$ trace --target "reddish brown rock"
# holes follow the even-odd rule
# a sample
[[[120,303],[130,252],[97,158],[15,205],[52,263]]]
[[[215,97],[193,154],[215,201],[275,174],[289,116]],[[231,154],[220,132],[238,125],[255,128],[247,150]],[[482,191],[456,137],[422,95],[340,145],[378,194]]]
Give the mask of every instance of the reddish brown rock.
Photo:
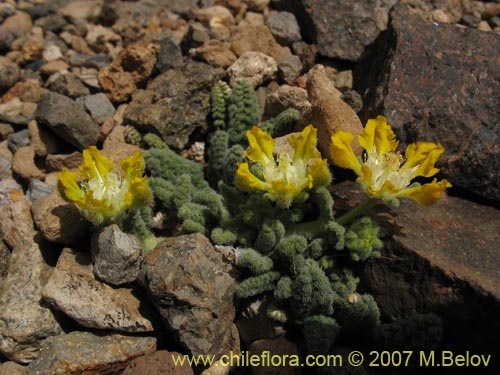
[[[105,67],[99,71],[98,78],[103,89],[107,92],[109,97],[112,102],[121,102],[125,101],[130,97],[131,93],[137,89],[137,85],[143,83],[150,75],[156,63],[156,56],[158,49],[158,45],[151,43],[141,44],[132,45],[121,51],[115,61],[110,65]]]
[[[291,54],[289,50],[283,47],[278,43],[277,43],[268,27],[264,25],[257,25],[255,26],[239,27],[239,28],[233,37],[233,41],[231,45],[232,51],[239,57],[244,53],[249,51],[260,52],[272,57],[279,62],[286,56]]]
[[[33,146],[27,146],[18,148],[14,156],[12,162],[12,168],[14,172],[18,174],[21,178],[25,179],[34,178],[42,178],[46,175],[35,165],[35,150]]]
[[[439,142],[445,147],[445,153],[440,157],[438,165],[444,174],[452,183],[490,199],[500,200],[500,160],[498,156],[500,152],[500,65],[498,54],[491,46],[500,45],[500,35],[446,24],[426,23],[414,16],[403,6],[397,6],[392,11],[388,29],[377,41],[371,51],[359,65],[356,75],[355,89],[364,96],[365,107],[361,113],[362,120],[384,114],[402,141],[401,146],[419,141]]]
[[[207,62],[209,64],[214,67],[227,68],[235,62],[237,58],[233,52],[221,42],[215,39],[210,39],[201,46],[195,49],[193,57],[200,59]]]

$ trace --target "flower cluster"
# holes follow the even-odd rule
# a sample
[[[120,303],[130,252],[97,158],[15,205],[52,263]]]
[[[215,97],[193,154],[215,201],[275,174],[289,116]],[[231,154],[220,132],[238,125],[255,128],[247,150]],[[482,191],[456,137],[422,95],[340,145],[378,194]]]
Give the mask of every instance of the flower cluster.
[[[317,140],[316,129],[309,125],[299,134],[293,134],[289,136],[288,141],[294,151],[293,156],[286,152],[279,153],[276,160],[272,153],[275,147],[275,142],[271,136],[256,126],[246,132],[250,147],[245,153],[247,158],[255,163],[252,171],[247,162],[238,164],[235,181],[236,186],[245,191],[264,191],[266,197],[277,203],[280,207],[288,208],[299,195],[306,190],[314,187],[325,186],[332,180],[328,168],[326,159],[322,159],[320,153],[316,147]]]
[[[139,151],[119,162],[124,175],[113,174],[114,163],[105,156],[101,154],[95,146],[91,146],[83,151],[83,163],[79,168],[79,176],[65,168],[57,175],[66,199],[75,203],[84,217],[95,225],[114,222],[120,218],[128,209],[142,207],[152,203],[152,193],[149,187],[147,177],[142,176],[144,168],[143,150]]]
[[[350,132],[338,131],[332,138],[331,154],[334,163],[341,167],[352,169],[358,176],[357,181],[371,197],[380,198],[386,201],[396,203],[398,198],[403,197],[412,199],[421,204],[428,205],[436,203],[442,196],[444,192],[451,184],[445,179],[439,181],[435,179],[428,184],[410,183],[417,176],[432,177],[439,171],[434,165],[440,155],[444,152],[444,148],[438,143],[422,142],[408,145],[404,157],[396,150],[399,142],[395,140],[395,134],[383,115],[376,118],[368,120],[363,132],[358,135],[358,142],[365,151],[363,158],[357,158],[351,146],[354,137]]]

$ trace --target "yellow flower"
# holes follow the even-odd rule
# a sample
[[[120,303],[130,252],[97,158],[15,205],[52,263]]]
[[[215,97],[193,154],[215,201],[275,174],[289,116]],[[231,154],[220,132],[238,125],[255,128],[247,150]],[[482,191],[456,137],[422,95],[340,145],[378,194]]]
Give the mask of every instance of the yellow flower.
[[[399,143],[395,138],[393,131],[383,115],[376,118],[368,120],[364,131],[358,135],[358,142],[366,152],[362,160],[355,155],[351,147],[351,143],[354,138],[350,132],[338,131],[332,138],[331,152],[334,163],[341,167],[352,169],[359,176],[357,180],[370,196],[383,199],[389,201],[396,202],[394,198],[405,197],[412,199],[421,204],[428,205],[437,202],[447,188],[452,186],[447,180],[438,181],[435,178],[432,182],[422,185],[415,183],[411,184],[411,180],[418,176],[431,177],[439,171],[434,165],[440,155],[444,152],[444,148],[439,144],[424,142],[407,145],[404,158],[396,149]]]
[[[266,192],[265,196],[271,200],[276,201],[279,206],[285,208],[289,207],[295,198],[306,189],[327,185],[331,180],[331,176],[327,166],[327,160],[322,158],[316,147],[317,140],[316,129],[309,125],[298,135],[292,135],[287,139],[294,150],[293,157],[287,153],[281,153],[275,161],[273,154],[275,142],[269,134],[256,127],[246,132],[250,147],[245,153],[248,159],[256,164],[260,169],[259,177],[253,174],[248,163],[239,163],[234,183],[241,189],[248,192],[259,190]]]
[[[120,162],[120,166],[123,171],[123,176],[113,173],[114,165],[107,157],[101,154],[95,146],[91,146],[83,151],[83,164],[79,166],[79,176],[65,168],[57,175],[61,185],[65,198],[75,203],[84,217],[95,225],[99,225],[105,222],[113,222],[129,208],[136,208],[147,205],[152,201],[152,193],[148,184],[147,178],[142,176],[144,166],[143,151],[140,150]]]

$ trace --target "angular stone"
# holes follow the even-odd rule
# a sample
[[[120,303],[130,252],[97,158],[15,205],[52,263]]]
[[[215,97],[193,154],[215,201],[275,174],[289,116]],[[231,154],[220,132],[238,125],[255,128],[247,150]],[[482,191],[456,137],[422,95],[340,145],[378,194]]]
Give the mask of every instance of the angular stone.
[[[35,150],[33,146],[25,146],[17,149],[14,155],[12,162],[12,167],[13,171],[23,179],[36,178],[42,178],[46,175],[35,165]]]
[[[200,234],[194,234],[169,238],[162,242],[151,252],[145,258],[145,283],[153,302],[157,307],[165,322],[184,346],[194,355],[214,355],[217,359],[221,354],[226,354],[231,347],[231,328],[235,312],[233,301],[236,285],[231,276],[224,271],[225,266],[221,255],[217,253],[207,238]]]
[[[142,356],[132,360],[122,373],[122,375],[165,375],[169,374],[176,375],[193,375],[194,373],[192,369],[186,361],[182,366],[173,361],[173,358],[177,358],[181,359],[184,355],[177,352],[171,352],[164,350],[160,350],[153,353]]]
[[[76,75],[72,73],[57,72],[50,76],[47,81],[46,86],[49,90],[55,92],[59,94],[73,98],[77,98],[81,96],[85,96],[90,94],[90,90]]]
[[[452,25],[426,23],[411,15],[405,6],[397,6],[392,11],[388,30],[377,40],[372,50],[358,67],[355,89],[364,97],[365,105],[361,115],[364,120],[377,115],[385,115],[401,140],[401,147],[419,141],[440,142],[446,151],[437,162],[442,172],[452,183],[490,199],[500,200],[500,160],[498,156],[500,152],[500,66],[497,53],[489,47],[500,44],[500,35]]]
[[[33,120],[29,122],[28,127],[29,138],[37,156],[44,157],[48,155],[46,154],[56,153],[58,149],[59,144],[57,139],[50,133],[43,129],[38,126],[37,122]]]
[[[255,26],[239,27],[233,37],[233,40],[231,46],[232,51],[239,57],[244,53],[250,51],[259,52],[272,57],[278,62],[291,53],[288,50],[277,43],[268,27],[264,25],[257,25]]]
[[[497,249],[500,238],[500,212],[494,208],[478,204],[456,197],[445,196],[433,206],[421,206],[411,200],[401,199],[399,208],[374,208],[370,213],[389,235],[384,240],[385,244],[381,256],[363,264],[361,278],[364,290],[373,295],[379,306],[383,317],[411,316],[415,311],[426,313],[430,312],[438,314],[445,322],[441,346],[453,351],[464,350],[498,355],[498,341],[500,305],[500,254]],[[349,181],[334,186],[334,198],[339,212],[354,206],[366,198],[357,185]],[[495,374],[498,370],[498,364],[490,369]]]
[[[29,365],[29,375],[38,375],[57,374],[74,375],[87,374],[91,375],[110,374],[119,374],[128,364],[132,359],[156,351],[156,339],[152,337],[142,337],[126,336],[118,334],[99,335],[88,332],[75,332],[77,331],[47,339],[44,343],[39,357]]]
[[[17,64],[6,58],[7,57],[0,56],[0,93],[1,93],[13,86],[19,78],[20,70]]]
[[[124,114],[124,122],[135,126],[146,131],[152,131],[160,135],[167,144],[182,149],[189,140],[189,136],[198,128],[206,129],[207,125],[206,118],[210,110],[210,91],[214,84],[225,74],[221,68],[214,68],[206,63],[190,61],[182,69],[169,70],[152,80],[148,86],[143,98],[135,97]]]
[[[221,42],[215,39],[210,39],[201,46],[197,48],[193,51],[193,57],[204,61],[214,67],[227,68],[233,64],[237,59],[236,55],[227,47]]]
[[[115,223],[106,227],[101,231],[93,236],[91,249],[94,266],[94,274],[100,279],[112,285],[119,285],[135,281],[137,279],[143,259],[141,242],[134,236],[122,232]]]
[[[28,146],[30,142],[28,130],[24,129],[22,130],[11,134],[7,136],[8,146],[11,152],[15,153],[19,148],[23,147]]]
[[[49,92],[41,97],[35,116],[39,124],[49,127],[52,130],[59,136],[80,150],[88,147],[97,144],[100,134],[100,128],[83,109],[83,108],[71,99],[65,96],[53,92]]]
[[[330,154],[331,136],[335,134],[338,129],[356,134],[362,132],[363,127],[358,117],[351,107],[341,99],[341,92],[336,89],[333,83],[327,76],[322,66],[319,65],[309,71],[307,79],[307,85],[308,99],[312,106],[302,114],[299,126],[302,127],[312,123],[318,130],[318,147],[324,158],[330,158]],[[353,142],[353,148],[356,154],[361,154],[361,147]]]
[[[398,0],[354,0],[350,1],[338,0],[292,0],[284,3],[285,8],[296,15],[306,40],[316,41],[319,49],[319,53],[327,57],[355,61],[359,59],[366,47],[374,41],[380,32],[386,28],[388,11]]]
[[[3,205],[0,210],[0,237],[4,239],[9,247],[13,249],[21,246],[23,242],[28,239],[33,239],[36,233],[30,211],[31,205],[30,201],[27,199],[21,199],[7,205]]]
[[[28,195],[29,199],[33,201],[50,195],[54,190],[54,187],[38,179],[32,178],[30,178],[29,184]]]
[[[42,291],[43,298],[51,305],[64,313],[85,327],[101,329],[109,329],[127,332],[149,332],[153,330],[151,321],[140,313],[144,307],[139,299],[133,294],[131,289],[127,288],[115,289],[95,279],[91,260],[89,255],[85,253],[79,253],[66,247],[61,254],[54,271]]]
[[[3,283],[4,280],[7,274],[9,264],[10,254],[10,250],[7,246],[4,240],[0,240],[0,290],[2,289]]]
[[[28,375],[28,368],[17,363],[16,362],[8,361],[9,362],[5,362],[0,365],[0,374],[3,375]]]
[[[157,61],[155,67],[155,69],[162,73],[170,69],[180,68],[183,64],[183,58],[181,49],[179,43],[175,39],[173,33],[169,30],[164,30],[158,39],[159,45],[160,45],[157,57]]]
[[[286,57],[281,60],[279,64],[278,69],[279,76],[283,81],[288,82],[295,80],[301,73],[303,69],[302,63],[300,59],[297,55],[291,55]]]
[[[74,203],[65,201],[61,196],[57,188],[53,193],[48,196],[39,199],[33,202],[31,209],[34,221],[45,239],[49,241],[68,245],[76,243],[84,236],[88,233],[89,224],[82,216]]]
[[[47,155],[46,160],[47,171],[59,171],[63,169],[63,168],[72,169],[76,168],[83,163],[83,157],[81,152],[76,151],[70,154],[51,154]]]
[[[40,246],[31,239],[27,238],[18,245],[12,249],[8,272],[0,296],[0,338],[0,351],[8,358],[20,363],[28,363],[37,357],[42,341],[48,337],[61,334],[62,330],[50,309],[41,303],[41,291],[52,270],[47,264],[44,257],[49,254],[43,254]]]
[[[229,76],[231,86],[234,87],[237,81],[241,80],[245,80],[254,88],[269,80],[275,78],[278,70],[278,65],[275,59],[262,53],[249,51],[244,53],[228,68],[227,72]]]
[[[76,102],[84,107],[86,111],[90,114],[93,120],[98,124],[102,124],[106,120],[112,117],[115,111],[113,104],[111,103],[106,95],[102,93],[97,93],[99,94],[90,95],[83,97],[78,98]]]
[[[135,90],[137,90],[137,85],[144,83],[151,74],[156,63],[158,46],[152,43],[138,44],[132,45],[120,51],[116,59],[109,65],[100,70],[98,76],[99,82],[104,90],[112,102],[121,102],[126,101]]]
[[[282,85],[277,89],[266,96],[264,114],[268,117],[273,117],[289,108],[294,108],[301,112],[310,107],[310,103],[308,102],[307,91],[304,89],[299,87],[286,85]]]
[[[300,28],[298,24],[295,16],[293,13],[285,12],[277,12],[270,15],[266,20],[266,24],[270,30],[276,40],[283,45],[290,45],[295,42],[301,40]]]

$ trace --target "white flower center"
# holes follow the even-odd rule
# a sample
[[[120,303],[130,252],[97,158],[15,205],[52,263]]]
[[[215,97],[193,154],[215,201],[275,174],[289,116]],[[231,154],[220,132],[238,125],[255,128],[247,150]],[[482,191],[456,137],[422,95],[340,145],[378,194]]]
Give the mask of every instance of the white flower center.
[[[400,169],[405,160],[399,151],[392,151],[382,155],[378,155],[374,145],[372,152],[367,155],[365,163],[368,166],[372,173],[373,185],[374,190],[380,190],[385,182],[387,181],[391,182],[394,186],[400,189],[407,187],[415,176],[415,173],[418,167]]]

